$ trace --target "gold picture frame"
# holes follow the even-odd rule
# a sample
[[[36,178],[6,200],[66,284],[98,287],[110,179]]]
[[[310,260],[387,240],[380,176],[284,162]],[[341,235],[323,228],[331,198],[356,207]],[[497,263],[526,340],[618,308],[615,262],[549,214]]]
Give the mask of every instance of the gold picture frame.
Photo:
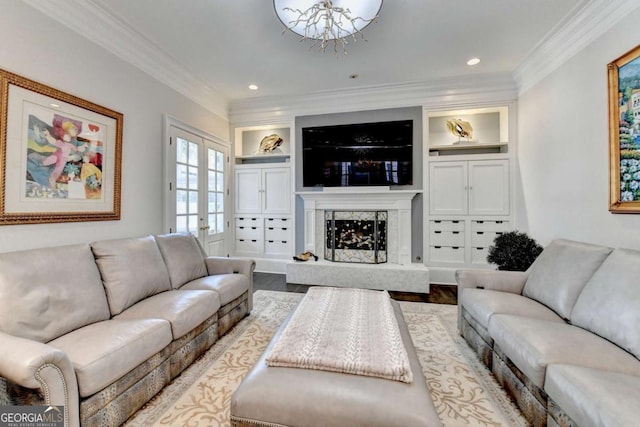
[[[0,225],[67,222],[120,220],[121,199],[121,162],[123,114],[7,71],[0,69]]]
[[[640,213],[640,45],[608,64],[609,124],[609,178],[610,182],[609,199],[609,211],[613,213]]]

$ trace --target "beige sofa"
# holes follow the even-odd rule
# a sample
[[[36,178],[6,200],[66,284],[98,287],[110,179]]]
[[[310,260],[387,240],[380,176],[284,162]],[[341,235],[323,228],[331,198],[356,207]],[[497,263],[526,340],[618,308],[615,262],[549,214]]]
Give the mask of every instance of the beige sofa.
[[[527,419],[534,426],[612,427],[638,425],[640,415],[640,252],[626,249],[615,249],[566,240],[558,240],[551,243],[526,272],[462,270],[457,273],[459,300],[459,325],[461,333],[506,390],[513,397]]]
[[[121,424],[249,312],[252,306],[252,275],[255,264],[252,260],[206,257],[196,239],[191,234],[170,234],[97,242],[0,254],[0,405],[20,404],[64,405],[66,426],[116,426]]]

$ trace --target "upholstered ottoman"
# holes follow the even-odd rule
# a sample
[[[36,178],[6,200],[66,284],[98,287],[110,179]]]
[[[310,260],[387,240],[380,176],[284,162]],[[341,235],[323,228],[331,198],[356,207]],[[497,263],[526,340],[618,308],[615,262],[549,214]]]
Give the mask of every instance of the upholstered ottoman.
[[[392,302],[393,310],[397,320],[403,342],[408,354],[413,381],[408,383],[387,379],[320,370],[267,366],[266,361],[267,356],[289,322],[291,315],[281,326],[263,354],[232,396],[231,407],[231,425],[238,427],[272,426],[311,427],[327,426],[372,427],[442,426],[437,415],[412,342],[400,308],[396,302]]]

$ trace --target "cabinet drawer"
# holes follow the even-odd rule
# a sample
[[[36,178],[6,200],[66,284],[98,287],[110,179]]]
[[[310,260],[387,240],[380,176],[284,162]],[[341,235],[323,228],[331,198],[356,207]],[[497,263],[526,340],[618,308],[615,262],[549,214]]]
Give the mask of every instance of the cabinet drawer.
[[[447,231],[431,230],[430,234],[430,238],[429,245],[434,246],[464,246],[464,232],[458,231]]]
[[[430,262],[434,262],[457,263],[464,263],[465,257],[464,253],[464,249],[462,246],[458,247],[432,246],[429,248],[430,254]]]
[[[287,228],[267,227],[265,231],[265,240],[290,240],[290,230]]]
[[[289,255],[289,240],[265,240],[265,254],[274,255]]]
[[[499,235],[503,232],[493,232],[485,231],[487,232],[479,231],[474,231],[471,235],[471,247],[488,247],[494,244],[494,239]]]
[[[464,231],[464,221],[460,220],[430,220],[430,230],[434,231]]]
[[[291,220],[287,218],[271,217],[267,217],[266,219],[265,217],[265,227],[271,227],[290,228],[292,225],[292,220]]]
[[[236,217],[236,227],[258,227],[262,225],[261,222],[261,218],[257,217],[243,216],[245,217]]]
[[[250,240],[261,239],[262,235],[262,228],[253,226],[240,226],[236,228],[236,238],[241,239]]]
[[[480,248],[473,247],[472,249],[471,247],[471,260],[472,264],[478,264],[487,265],[488,263],[487,264],[488,247]]]
[[[510,229],[509,221],[491,220],[471,220],[471,231],[506,231]]]
[[[256,239],[236,239],[236,252],[248,253],[253,254],[262,252],[262,240]]]

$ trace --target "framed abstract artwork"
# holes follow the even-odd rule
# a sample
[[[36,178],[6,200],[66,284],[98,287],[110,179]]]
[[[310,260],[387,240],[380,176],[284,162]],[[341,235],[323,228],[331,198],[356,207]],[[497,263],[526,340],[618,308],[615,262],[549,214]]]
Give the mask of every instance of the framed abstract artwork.
[[[121,161],[123,115],[117,112],[53,88],[0,69],[0,225],[17,224],[112,220],[120,220]]]
[[[640,45],[608,64],[609,128],[609,177],[610,185],[609,210],[613,213],[640,213]]]

